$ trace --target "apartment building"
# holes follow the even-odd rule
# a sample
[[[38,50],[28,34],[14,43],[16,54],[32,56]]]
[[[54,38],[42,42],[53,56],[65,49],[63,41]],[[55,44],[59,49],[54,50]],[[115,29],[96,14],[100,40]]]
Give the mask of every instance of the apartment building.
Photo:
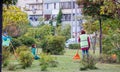
[[[28,18],[33,26],[37,26],[39,23],[38,18],[40,18],[40,17],[45,19],[44,23],[45,22],[46,23],[50,23],[48,22],[52,19],[55,19],[57,17],[57,13],[58,15],[60,8],[62,11],[62,25],[65,26],[66,24],[70,24],[72,28],[71,31],[71,33],[76,34],[75,32],[79,32],[81,28],[81,24],[80,26],[82,20],[81,19],[77,19],[77,17],[83,16],[81,14],[81,10],[79,6],[76,4],[76,0],[18,0],[17,6],[19,7],[28,14],[29,17]]]

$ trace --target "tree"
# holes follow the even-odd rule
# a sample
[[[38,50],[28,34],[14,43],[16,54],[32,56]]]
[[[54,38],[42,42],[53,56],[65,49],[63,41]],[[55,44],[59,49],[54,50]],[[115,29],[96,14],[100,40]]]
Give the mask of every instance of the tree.
[[[3,4],[7,6],[8,9],[9,5],[15,5],[16,4],[18,0],[3,0]]]
[[[9,8],[8,8],[4,6],[3,9],[3,16],[2,14],[3,18],[3,31],[4,31],[8,32],[8,30],[10,35],[10,33],[14,34],[14,33],[16,34],[12,36],[14,36],[18,35],[19,31],[21,32],[25,32],[24,29],[26,29],[25,25],[27,25],[29,21],[28,22],[28,17],[26,13],[21,11],[18,7],[14,6],[9,6]]]
[[[61,26],[60,26],[56,29],[56,33],[60,36],[64,36],[66,41],[67,40],[70,38],[70,33],[71,35],[70,30],[71,28],[69,24],[67,26],[66,24],[64,28]]]
[[[57,17],[57,28],[59,25],[62,21],[61,22],[62,16],[62,10],[60,9],[58,14]]]
[[[119,2],[115,0],[108,0],[110,1],[106,0],[77,0],[78,5],[80,5],[83,9],[83,11],[84,15],[88,15],[93,17],[91,18],[98,19],[99,20],[100,32],[100,55],[102,52],[102,25],[101,20],[104,20],[106,18],[111,18],[118,17],[119,19],[120,13],[119,14],[120,9],[120,5],[118,4]]]

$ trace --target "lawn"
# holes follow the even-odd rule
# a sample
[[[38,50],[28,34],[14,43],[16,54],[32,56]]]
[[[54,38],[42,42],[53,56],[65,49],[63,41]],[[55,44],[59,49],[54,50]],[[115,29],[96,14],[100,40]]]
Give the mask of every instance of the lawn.
[[[73,50],[68,49],[64,50],[66,51],[64,55],[55,55],[56,58],[57,56],[57,61],[59,62],[58,67],[51,68],[53,67],[47,69],[49,70],[46,71],[41,71],[39,64],[39,61],[38,60],[34,60],[34,61],[31,67],[24,69],[16,69],[16,71],[8,71],[7,68],[2,68],[2,72],[120,72],[120,64],[112,64],[98,63],[95,65],[99,68],[96,70],[92,70],[82,71],[78,70],[80,69],[80,65],[78,61],[75,61],[72,59],[75,54],[76,54],[76,50]],[[16,62],[18,61],[14,60],[9,61],[11,62],[18,63]],[[81,58],[81,51],[79,51],[79,54]],[[96,55],[98,56],[98,51],[96,51]],[[92,55],[92,50],[91,53]]]

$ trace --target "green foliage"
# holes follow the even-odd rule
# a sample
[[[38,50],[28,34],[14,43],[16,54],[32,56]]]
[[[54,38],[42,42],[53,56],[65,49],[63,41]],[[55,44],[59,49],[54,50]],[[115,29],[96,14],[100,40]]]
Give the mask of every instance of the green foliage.
[[[95,66],[97,62],[97,60],[92,56],[87,57],[89,58],[85,57],[85,58],[81,60],[80,64],[82,65],[80,68],[80,70],[93,69],[97,69],[97,67]]]
[[[64,50],[64,45],[65,47],[64,42],[65,44],[65,38],[62,36],[47,36],[45,40],[46,41],[42,41],[44,42],[43,45],[43,49],[42,47],[43,52],[46,52],[57,55],[59,54],[63,54]]]
[[[30,67],[32,64],[33,60],[33,56],[30,50],[27,46],[21,46],[17,48],[16,51],[19,56],[19,61],[22,66],[22,68]]]
[[[21,51],[19,55],[20,61],[21,66],[22,64],[22,68],[30,67],[32,64],[33,60],[33,56],[30,51]]]
[[[46,36],[48,35],[52,35],[51,30],[51,26],[47,25],[45,25],[41,27],[40,30],[40,34],[39,32],[40,36],[40,39],[42,39]]]
[[[120,8],[119,3],[118,5],[116,0],[77,0],[78,5],[79,5],[83,7],[83,12],[85,15],[94,16],[92,17],[96,16],[109,17],[119,17],[120,13],[119,15],[119,10]]]
[[[48,35],[52,35],[51,28],[51,26],[47,24],[42,26],[41,26],[37,28],[30,28],[26,31],[29,31],[23,36],[28,36],[38,39],[42,39],[40,40],[44,39],[44,37]]]
[[[36,43],[34,38],[26,36],[23,36],[18,39],[23,43],[21,44],[23,44],[27,46],[31,46],[31,45]]]
[[[14,64],[10,64],[9,63],[8,70],[13,71],[17,70],[16,69],[16,65]]]
[[[103,52],[104,54],[108,54],[108,50],[109,51],[114,48],[111,43],[111,38],[108,36],[106,36],[103,40],[102,44],[103,42]]]
[[[108,52],[111,54],[116,54],[117,56],[117,61],[116,62],[120,63],[120,48],[116,49],[112,49],[111,51]]]
[[[88,20],[89,21],[83,24],[83,28],[87,31],[88,34],[90,34],[96,31],[98,31],[99,27],[98,22],[99,24],[98,20],[96,20],[93,22],[92,22]]]
[[[20,46],[18,47],[17,47],[16,52],[19,56],[20,52],[25,51],[30,51],[30,49],[26,46]]]
[[[14,48],[15,49],[20,46],[22,45],[22,43],[19,39],[13,38],[12,37],[12,42],[11,40],[12,45],[10,45],[10,51],[13,52],[13,46]]]
[[[57,17],[57,28],[59,25],[62,21],[61,22],[62,16],[62,10],[60,9],[58,14]]]
[[[39,61],[40,61],[41,71],[43,71],[47,70],[48,67],[56,67],[58,63],[56,62],[56,58],[52,56],[49,54],[42,53],[40,54],[41,58]]]
[[[8,5],[13,5],[11,4],[15,5],[16,4],[18,0],[3,0],[3,4]]]
[[[65,25],[64,28],[61,26],[57,27],[56,31],[57,35],[64,36],[67,41],[70,37],[71,35],[70,28],[71,30],[71,28],[69,24],[67,25]]]
[[[99,57],[99,61],[103,63],[116,63],[116,60],[112,59],[111,54],[103,54]]]
[[[70,44],[69,47],[69,49],[79,49],[80,48],[79,44]]]
[[[8,62],[10,56],[9,47],[2,47],[2,66],[4,67],[8,65],[9,64],[9,60]]]

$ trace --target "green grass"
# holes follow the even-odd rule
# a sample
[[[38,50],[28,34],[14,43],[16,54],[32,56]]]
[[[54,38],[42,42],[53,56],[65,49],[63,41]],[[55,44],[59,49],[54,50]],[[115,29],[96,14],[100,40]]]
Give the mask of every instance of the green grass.
[[[39,61],[35,60],[32,65],[31,67],[24,69],[19,69],[21,68],[17,69],[15,70],[17,71],[8,71],[7,68],[2,68],[2,72],[120,72],[120,64],[111,64],[97,63],[97,65],[95,65],[99,68],[95,70],[80,71],[79,68],[80,70],[80,65],[78,61],[75,61],[72,59],[75,54],[76,54],[77,50],[74,50],[66,49],[66,53],[63,55],[55,55],[56,58],[57,56],[57,61],[59,62],[58,67],[52,68],[53,67],[49,67],[47,71],[41,71],[39,64]],[[17,61],[13,60],[9,62],[14,63],[18,64],[17,63]],[[96,52],[96,56],[98,56],[99,52],[97,50]],[[81,51],[79,51],[79,54],[81,58]],[[89,53],[92,54],[92,51]]]

